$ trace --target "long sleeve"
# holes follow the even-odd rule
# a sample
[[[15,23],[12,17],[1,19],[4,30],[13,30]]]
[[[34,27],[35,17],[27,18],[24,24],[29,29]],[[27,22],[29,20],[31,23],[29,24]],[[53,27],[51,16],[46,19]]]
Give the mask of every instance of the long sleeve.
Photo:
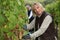
[[[52,21],[52,20],[51,16],[47,15],[49,16],[46,16],[40,28],[35,32],[31,34],[30,33],[31,38],[35,38],[43,34],[47,29]]]
[[[29,30],[35,27],[35,17],[30,24],[27,24],[27,29]]]

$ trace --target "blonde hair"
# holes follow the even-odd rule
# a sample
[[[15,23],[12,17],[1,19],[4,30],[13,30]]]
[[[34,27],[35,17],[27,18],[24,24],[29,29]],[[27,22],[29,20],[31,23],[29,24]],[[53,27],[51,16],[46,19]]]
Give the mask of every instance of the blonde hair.
[[[34,5],[38,5],[43,9],[41,10],[45,11],[45,9],[41,3],[37,2],[35,2],[34,4],[33,2],[32,9],[34,13]]]

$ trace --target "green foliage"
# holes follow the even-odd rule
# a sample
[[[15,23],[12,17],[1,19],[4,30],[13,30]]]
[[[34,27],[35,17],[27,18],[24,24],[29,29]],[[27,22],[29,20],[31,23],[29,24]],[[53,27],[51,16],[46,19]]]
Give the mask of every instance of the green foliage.
[[[53,15],[56,22],[57,21],[59,24],[60,22],[60,1],[57,1],[47,5],[45,6],[47,7],[45,7],[47,11]]]
[[[35,2],[42,2],[46,0],[31,0],[27,1],[29,0],[24,0],[25,3],[27,3],[31,4]]]
[[[27,15],[25,14],[26,12],[25,3],[24,5],[24,0],[0,0],[0,40],[4,40],[2,39],[3,37],[3,33],[6,32],[8,34],[6,35],[12,36],[14,34],[10,31],[12,30],[16,27],[17,23],[20,29],[21,29],[28,19],[27,20]]]
[[[0,14],[0,26],[3,26],[5,24],[6,20],[5,16],[2,14]]]

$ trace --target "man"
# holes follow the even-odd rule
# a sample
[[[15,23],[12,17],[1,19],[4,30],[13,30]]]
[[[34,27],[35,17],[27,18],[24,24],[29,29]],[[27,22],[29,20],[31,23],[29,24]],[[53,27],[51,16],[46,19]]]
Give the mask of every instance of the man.
[[[33,14],[31,7],[31,5],[30,4],[26,4],[27,12],[28,17],[29,21],[30,24],[33,19],[34,19]],[[34,29],[29,30],[30,34],[31,32],[32,34]]]
[[[46,12],[45,11],[44,7],[39,3],[34,3],[32,9],[35,14],[36,14],[36,16],[33,21],[29,24],[25,25],[24,28],[25,30],[29,30],[33,28],[34,28],[34,33],[25,35],[25,36],[22,37],[25,38],[31,38],[37,40],[57,40],[56,36],[55,35],[55,28],[53,19],[51,15]]]
[[[29,21],[29,23],[34,19],[32,11],[31,6],[30,4],[26,4],[26,7],[28,12],[27,13]]]

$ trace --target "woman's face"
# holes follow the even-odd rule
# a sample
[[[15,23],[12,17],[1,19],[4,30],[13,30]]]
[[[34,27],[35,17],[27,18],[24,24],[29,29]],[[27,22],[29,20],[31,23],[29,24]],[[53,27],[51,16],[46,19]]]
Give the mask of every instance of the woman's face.
[[[34,5],[33,10],[34,8],[34,11],[37,16],[40,15],[41,15],[42,8],[38,5]]]

